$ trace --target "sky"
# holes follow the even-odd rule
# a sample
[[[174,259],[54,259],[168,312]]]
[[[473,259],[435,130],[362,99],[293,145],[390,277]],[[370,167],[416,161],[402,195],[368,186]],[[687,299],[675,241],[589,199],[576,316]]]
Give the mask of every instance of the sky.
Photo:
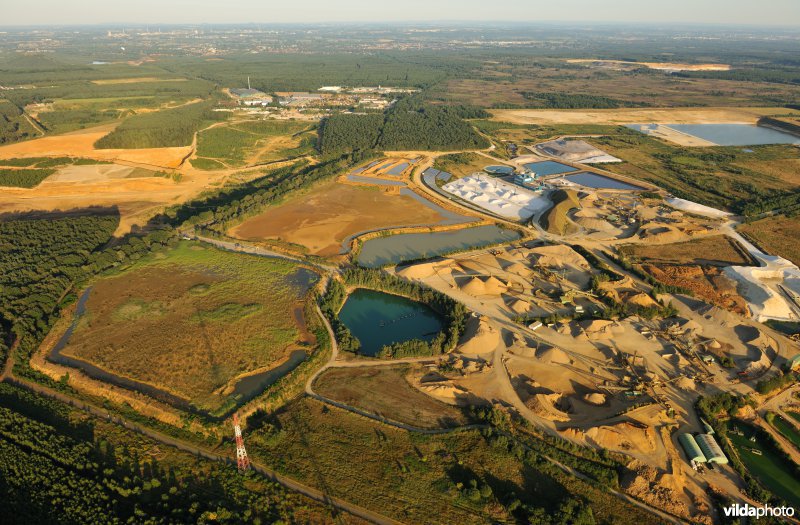
[[[350,22],[377,21],[385,22],[462,21],[576,21],[717,24],[779,26],[800,26],[800,0],[397,0],[389,2],[382,0],[225,0],[0,0],[0,25],[147,24],[247,23]]]

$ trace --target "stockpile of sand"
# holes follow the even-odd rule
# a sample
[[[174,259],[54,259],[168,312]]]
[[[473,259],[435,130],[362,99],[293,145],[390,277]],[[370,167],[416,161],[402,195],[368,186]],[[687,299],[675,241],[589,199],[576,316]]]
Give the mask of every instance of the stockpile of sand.
[[[588,270],[590,266],[584,258],[569,246],[563,245],[548,245],[531,249],[530,254],[535,257],[536,264],[540,266],[552,268],[562,268],[568,266],[573,266]]]
[[[497,278],[493,276],[489,276],[484,282],[484,287],[488,295],[499,295],[506,292],[508,289],[508,284]]]
[[[526,406],[532,410],[536,414],[547,419],[554,421],[570,421],[569,411],[571,410],[571,404],[568,398],[558,393],[552,393],[548,394],[538,393],[529,397],[525,402]]]
[[[460,397],[464,396],[468,393],[467,391],[449,383],[440,383],[432,385],[421,385],[420,389],[424,392],[430,395],[446,402],[453,403]]]
[[[573,221],[587,230],[605,233],[618,233],[620,230],[610,223],[605,220],[599,218],[585,217],[577,218]]]
[[[578,325],[586,336],[591,340],[609,339],[613,337],[624,333],[624,327],[612,321],[596,319],[598,320],[588,320],[580,322]]]
[[[518,262],[514,262],[506,267],[505,271],[509,273],[518,275],[524,277],[529,277],[533,271],[530,268]]]
[[[672,226],[664,225],[650,225],[641,229],[638,235],[639,235],[640,239],[659,244],[672,243],[682,241],[686,239],[686,235],[676,228]]]
[[[585,431],[586,440],[593,445],[613,450],[622,451],[634,450],[643,453],[650,453],[656,450],[654,430],[650,427],[629,422],[621,422],[613,425],[604,425],[590,428]],[[576,434],[581,431],[575,429],[568,429]]]
[[[562,349],[555,347],[545,347],[536,352],[536,358],[546,364],[569,364],[571,361],[568,355]]]
[[[604,394],[597,392],[593,392],[583,396],[583,400],[590,404],[599,406],[604,404],[606,402],[606,398]]]
[[[685,391],[695,391],[696,387],[695,381],[688,377],[684,376],[679,379],[675,383],[678,388]]]
[[[641,293],[625,294],[621,294],[623,302],[629,303],[641,307],[654,307],[659,305],[650,295],[640,292]]]
[[[397,274],[407,279],[417,280],[430,277],[436,273],[436,269],[434,263],[421,263],[408,266],[398,270]]]
[[[480,296],[486,294],[486,289],[482,280],[477,277],[472,277],[472,278],[461,281],[458,285],[461,291],[467,294],[474,296]]]
[[[509,305],[509,308],[513,311],[518,314],[523,314],[529,312],[532,306],[527,302],[519,299],[513,299]]]
[[[468,320],[466,324],[465,330],[459,342],[459,345],[456,350],[463,354],[480,354],[493,352],[501,342],[500,332],[495,328],[485,316],[472,315]]]

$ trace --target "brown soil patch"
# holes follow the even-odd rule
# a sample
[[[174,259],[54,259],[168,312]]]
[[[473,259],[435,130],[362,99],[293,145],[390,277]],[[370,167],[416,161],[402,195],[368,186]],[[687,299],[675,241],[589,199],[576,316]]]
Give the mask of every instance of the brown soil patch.
[[[171,168],[178,168],[193,149],[189,146],[184,147],[138,149],[94,149],[94,143],[114,129],[119,123],[111,123],[61,135],[50,136],[0,147],[0,159],[51,156],[73,156],[90,158],[98,160],[113,161],[118,160],[136,163],[154,167]]]
[[[328,369],[315,381],[315,390],[320,394],[336,401],[407,424],[429,428],[451,427],[466,424],[466,418],[461,410],[432,398],[413,387],[406,378],[411,367],[353,367]]]
[[[634,124],[638,123],[689,124],[712,123],[742,123],[755,124],[761,116],[778,113],[786,113],[787,109],[777,108],[636,108],[585,110],[492,110],[493,120],[524,124]]]
[[[680,264],[711,266],[744,266],[753,264],[752,259],[736,241],[724,235],[716,235],[695,239],[687,242],[667,244],[640,244],[627,246],[619,250],[627,255],[632,256],[638,261],[644,263],[669,264],[682,265]]]
[[[721,268],[709,266],[683,266],[652,264],[646,264],[642,266],[645,271],[661,282],[668,285],[677,286],[691,290],[697,296],[711,303],[744,316],[749,316],[747,302],[738,294],[735,282],[723,274]]]
[[[368,188],[332,182],[315,187],[309,192],[290,199],[285,203],[247,220],[229,232],[233,236],[249,240],[280,240],[304,246],[316,255],[329,256],[339,254],[342,242],[349,236],[360,231],[397,226],[406,226],[420,224],[435,224],[443,220],[442,216],[410,197],[393,194],[381,188]]]

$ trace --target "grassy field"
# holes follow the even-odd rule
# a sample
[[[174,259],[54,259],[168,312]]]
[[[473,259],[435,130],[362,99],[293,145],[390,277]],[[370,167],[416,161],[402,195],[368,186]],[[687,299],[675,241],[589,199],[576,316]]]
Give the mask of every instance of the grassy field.
[[[482,170],[485,166],[496,164],[489,159],[476,153],[459,153],[440,156],[435,161],[433,168],[450,173],[457,177],[463,177]]]
[[[728,435],[739,454],[744,464],[750,472],[754,476],[768,489],[795,507],[800,506],[800,480],[795,477],[791,466],[785,465],[783,459],[772,446],[761,442],[753,443],[749,440],[754,431],[751,426],[741,421],[736,421],[736,425],[746,434],[741,436],[730,433]],[[749,451],[754,448],[763,451],[761,456],[756,455]]]
[[[98,279],[93,283],[84,315],[63,352],[95,364],[108,371],[156,386],[188,399],[200,407],[212,410],[224,403],[233,379],[242,374],[272,367],[285,358],[291,350],[313,344],[313,339],[297,324],[302,317],[302,302],[307,289],[307,274],[287,262],[230,253],[183,241],[164,255],[151,256],[119,274]]]
[[[266,121],[245,121],[207,129],[198,135],[198,147],[197,156],[205,161],[209,160],[232,167],[240,167],[249,163],[265,162],[314,152],[309,135],[301,132],[315,128],[311,122],[280,120],[268,120]],[[204,170],[206,165],[216,170],[213,163],[209,162],[199,164],[192,162],[197,167]]]
[[[785,437],[800,451],[800,431],[790,422],[775,413],[774,418],[771,422],[774,427]]]
[[[696,239],[686,242],[658,245],[638,244],[621,247],[620,251],[627,256],[633,257],[635,261],[645,264],[662,264],[723,266],[750,265],[754,262],[739,245],[736,241],[724,235],[716,235]]]
[[[469,421],[461,409],[438,401],[411,386],[405,378],[411,369],[408,365],[398,367],[336,368],[325,371],[315,382],[315,391],[326,397],[396,421],[423,428],[436,428],[456,426],[465,424]]]
[[[248,451],[251,456],[330,494],[339,496],[407,523],[470,524],[494,522],[529,523],[537,512],[541,523],[548,523],[567,499],[577,497],[587,501],[598,523],[654,523],[653,517],[621,502],[617,498],[567,475],[549,465],[521,460],[524,450],[511,448],[505,441],[487,439],[475,430],[442,435],[420,435],[379,424],[359,416],[305,398],[292,403],[259,428],[247,430]]]
[[[779,255],[790,260],[796,264],[800,265],[800,245],[797,241],[800,236],[800,216],[788,217],[784,215],[778,215],[765,218],[740,226],[739,231],[751,238],[761,247],[769,253]]]

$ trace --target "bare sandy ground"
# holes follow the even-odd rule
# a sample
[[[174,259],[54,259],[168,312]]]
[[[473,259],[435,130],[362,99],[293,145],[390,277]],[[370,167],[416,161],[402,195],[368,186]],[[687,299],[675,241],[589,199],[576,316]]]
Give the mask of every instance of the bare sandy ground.
[[[586,110],[492,110],[493,120],[524,124],[606,124],[615,125],[650,123],[673,124],[735,123],[755,124],[762,115],[783,114],[790,112],[800,113],[782,108],[703,108],[633,108]]]
[[[94,149],[94,143],[114,129],[119,124],[113,123],[94,127],[62,135],[50,136],[0,147],[0,159],[52,156],[69,156],[82,157],[110,161],[125,161],[158,168],[175,168],[179,167],[192,150],[191,146],[181,147],[138,149]]]
[[[443,217],[410,197],[389,193],[377,188],[367,188],[332,182],[313,188],[310,192],[300,195],[277,207],[271,209],[242,223],[230,232],[233,236],[250,240],[278,239],[307,247],[314,254],[325,256],[337,255],[345,238],[360,231],[396,226],[438,223]]]
[[[614,60],[578,59],[568,59],[567,63],[593,63],[614,64],[636,66],[644,66],[651,69],[662,70],[685,71],[727,71],[731,69],[730,65],[726,64],[713,63],[699,64],[674,63],[666,62],[638,62]]]

